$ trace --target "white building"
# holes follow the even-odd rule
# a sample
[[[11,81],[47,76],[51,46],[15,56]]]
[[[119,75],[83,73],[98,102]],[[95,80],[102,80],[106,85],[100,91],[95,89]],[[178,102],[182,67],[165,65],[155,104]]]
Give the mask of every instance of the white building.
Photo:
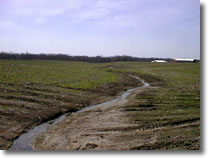
[[[177,62],[194,62],[195,59],[187,59],[179,58],[175,58],[174,61]]]
[[[167,63],[167,61],[163,60],[155,60],[151,62],[162,63]]]

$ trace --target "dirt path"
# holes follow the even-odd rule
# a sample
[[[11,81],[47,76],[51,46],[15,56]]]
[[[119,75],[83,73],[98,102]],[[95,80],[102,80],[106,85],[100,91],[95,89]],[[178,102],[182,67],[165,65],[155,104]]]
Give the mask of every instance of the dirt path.
[[[133,124],[129,124],[124,112],[123,113],[122,108],[134,100],[136,94],[140,93],[146,87],[141,87],[143,88],[138,88],[133,91],[132,94],[125,99],[119,100],[119,101],[107,104],[105,106],[101,106],[86,110],[81,112],[75,113],[69,116],[64,120],[56,125],[52,126],[45,132],[40,135],[34,142],[34,148],[37,150],[87,150],[91,149],[98,150],[126,150],[132,148],[137,144],[142,143],[140,139],[135,139],[135,132],[141,132],[134,130],[132,135],[132,129],[137,129],[138,125]],[[156,141],[153,137],[151,141]]]
[[[5,150],[9,149],[22,150],[27,150],[31,149],[30,142],[31,138],[27,135],[31,130],[35,131],[30,135],[33,137],[34,133],[40,133],[33,129],[45,123],[47,124],[48,120],[53,120],[64,114],[78,111],[87,107],[108,101],[118,97],[121,93],[128,89],[129,89],[143,85],[140,81],[124,73],[120,73],[121,80],[117,83],[107,83],[94,88],[82,90],[77,91],[76,89],[66,88],[57,87],[56,85],[43,85],[30,83],[24,84],[0,84],[0,105],[1,103],[0,112],[1,123],[0,126],[0,148]],[[21,141],[28,137],[27,141]]]
[[[49,126],[46,131],[43,132],[36,136],[32,146],[34,150],[155,150],[184,149],[188,148],[195,149],[199,148],[200,137],[192,137],[193,133],[199,130],[200,126],[200,121],[198,118],[194,119],[192,118],[166,121],[160,114],[161,110],[157,106],[149,104],[142,104],[138,99],[139,96],[141,100],[144,96],[146,92],[150,98],[149,92],[155,89],[160,89],[160,87],[149,86],[146,82],[144,86],[125,92],[120,98],[84,109],[70,115],[60,122],[54,125]],[[146,112],[141,112],[146,109]],[[146,113],[150,110],[150,113]]]

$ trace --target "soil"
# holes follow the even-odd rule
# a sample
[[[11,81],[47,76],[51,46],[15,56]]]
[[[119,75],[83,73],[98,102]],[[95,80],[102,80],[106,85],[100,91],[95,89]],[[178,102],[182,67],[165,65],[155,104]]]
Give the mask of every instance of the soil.
[[[102,85],[93,89],[89,89],[84,91],[65,93],[63,88],[54,86],[38,85],[34,84],[16,85],[11,84],[5,85],[0,85],[0,90],[5,93],[0,93],[0,104],[3,106],[0,109],[0,117],[1,121],[0,128],[0,149],[8,149],[12,144],[14,140],[18,138],[21,134],[26,132],[37,125],[59,116],[67,112],[75,112],[87,106],[97,104],[112,99],[123,91],[132,88],[137,87],[143,85],[138,80],[128,75],[121,74],[121,81],[118,83]],[[86,148],[93,148],[96,146],[89,143]]]
[[[145,140],[138,139],[136,133],[140,131],[130,130],[138,128],[138,126],[134,124],[129,124],[125,116],[125,114],[121,109],[132,101],[135,97],[142,89],[139,89],[132,93],[127,99],[110,104],[90,110],[79,113],[75,113],[69,116],[61,122],[55,125],[50,127],[44,132],[40,135],[37,138],[34,142],[34,148],[37,150],[99,150],[127,150],[131,148],[136,144],[144,143]],[[156,142],[156,136],[151,140]]]
[[[200,119],[193,119],[177,121],[170,124],[160,124],[156,125],[155,122],[145,125],[145,122],[133,122],[129,120],[137,109],[134,107],[138,101],[136,98],[137,95],[142,93],[146,90],[158,89],[159,87],[151,87],[137,89],[130,94],[126,99],[111,103],[101,107],[97,107],[86,111],[75,113],[67,117],[61,122],[50,127],[44,132],[38,135],[38,136],[33,142],[33,146],[35,150],[59,150],[57,151],[66,150],[171,150],[200,149],[200,137],[192,137],[185,133],[191,133],[195,130],[199,130],[200,124]],[[149,111],[153,111],[152,116],[146,116],[148,117],[154,117],[154,107],[150,106],[142,106],[141,109]]]

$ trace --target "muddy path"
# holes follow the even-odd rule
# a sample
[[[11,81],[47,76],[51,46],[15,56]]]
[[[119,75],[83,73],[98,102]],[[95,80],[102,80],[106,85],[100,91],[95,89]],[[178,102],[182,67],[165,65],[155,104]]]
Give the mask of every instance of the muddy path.
[[[6,150],[10,148],[15,140],[24,133],[26,133],[30,130],[39,125],[50,120],[52,120],[68,112],[75,112],[88,106],[93,105],[99,104],[113,99],[121,95],[125,90],[141,86],[142,84],[140,81],[132,77],[125,73],[119,73],[120,81],[115,83],[107,83],[94,88],[79,90],[68,88],[62,88],[55,85],[45,85],[29,83],[5,84],[0,83],[0,117],[1,121],[0,128],[0,150]]]
[[[129,126],[128,124],[122,125],[117,122],[113,122],[107,118],[111,118],[118,119],[114,114],[111,116],[111,112],[108,111],[116,110],[117,107],[124,105],[128,101],[129,95],[136,93],[149,86],[149,82],[148,84],[136,76],[130,75],[131,77],[136,79],[142,82],[143,86],[135,88],[132,88],[126,91],[121,95],[109,101],[104,102],[100,104],[98,104],[84,108],[74,113],[66,113],[55,119],[39,125],[34,128],[23,134],[17,139],[15,140],[13,144],[9,150],[11,151],[24,150],[34,150],[38,149],[43,150],[67,150],[90,149],[98,146],[99,145],[94,145],[87,140],[83,139],[82,136],[77,140],[80,135],[85,135],[89,139],[93,138],[87,136],[95,133],[88,130],[94,130],[97,126],[101,127],[105,127],[102,125],[104,122],[108,129],[112,127],[112,122],[115,129],[117,125],[120,129],[123,126]],[[69,131],[72,142],[68,142],[65,138],[69,136]],[[98,134],[100,138],[103,135]],[[74,141],[76,145],[74,147]],[[55,141],[56,147],[54,144]],[[116,115],[118,115],[117,111]]]

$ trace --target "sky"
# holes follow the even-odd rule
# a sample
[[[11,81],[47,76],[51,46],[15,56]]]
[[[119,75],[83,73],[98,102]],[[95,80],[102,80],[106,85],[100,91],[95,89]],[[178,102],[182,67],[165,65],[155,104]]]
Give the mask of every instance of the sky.
[[[0,51],[14,52],[23,53],[27,52],[32,53],[59,53],[73,55],[103,56],[126,55],[141,57],[185,58],[200,58],[200,0],[0,0]]]

